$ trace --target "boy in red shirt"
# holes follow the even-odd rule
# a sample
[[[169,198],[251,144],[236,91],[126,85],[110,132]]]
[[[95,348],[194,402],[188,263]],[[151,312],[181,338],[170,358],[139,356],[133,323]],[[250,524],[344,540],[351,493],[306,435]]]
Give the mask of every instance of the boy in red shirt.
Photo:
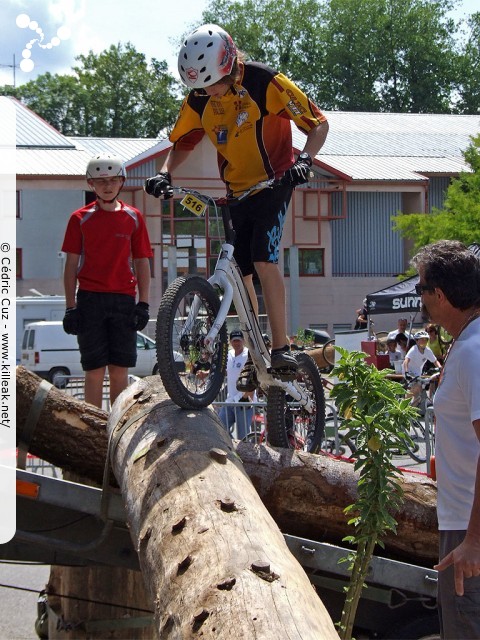
[[[83,368],[85,372],[85,401],[101,407],[104,376],[107,368],[110,380],[110,400],[112,404],[128,383],[128,368],[136,365],[136,331],[144,328],[149,320],[150,259],[152,252],[144,218],[137,209],[120,201],[118,197],[126,178],[124,163],[116,156],[106,153],[94,156],[88,163],[86,174],[88,184],[98,197],[96,201],[72,213],[67,228],[62,249],[67,254],[64,278],[66,309],[63,325],[66,333],[77,335]],[[76,293],[77,280],[79,287]]]

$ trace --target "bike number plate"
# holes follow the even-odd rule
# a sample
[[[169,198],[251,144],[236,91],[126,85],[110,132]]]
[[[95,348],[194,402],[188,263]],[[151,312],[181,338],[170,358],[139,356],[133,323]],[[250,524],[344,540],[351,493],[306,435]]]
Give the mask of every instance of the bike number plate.
[[[181,205],[197,216],[201,216],[206,212],[207,205],[197,198],[191,194],[187,194],[181,201]]]

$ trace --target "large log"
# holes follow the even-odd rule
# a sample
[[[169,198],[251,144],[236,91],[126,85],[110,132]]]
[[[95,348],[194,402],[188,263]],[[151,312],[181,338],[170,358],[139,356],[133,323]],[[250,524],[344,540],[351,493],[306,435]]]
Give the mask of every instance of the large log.
[[[139,555],[143,578],[155,608],[155,625],[159,638],[190,638],[198,634],[204,638],[325,639],[338,638],[334,625],[302,568],[289,551],[281,533],[258,496],[222,425],[210,411],[184,411],[175,406],[154,377],[136,382],[124,391],[114,405],[107,425],[111,440],[110,455],[114,472],[124,497],[131,536]]]
[[[74,472],[101,484],[107,449],[106,423],[108,418],[108,413],[94,406],[76,399],[59,390],[20,365],[16,373],[16,426],[17,442],[26,441],[30,453],[65,470]],[[42,389],[46,389],[46,393],[42,395]]]
[[[351,464],[328,456],[307,454],[242,443],[237,443],[235,447],[261,498],[283,532],[318,540],[337,542],[350,533],[343,510],[344,506],[351,503],[356,490],[357,477]],[[102,479],[107,448],[106,421],[108,415],[92,406],[68,397],[62,392],[52,388],[41,412],[31,440],[30,452],[60,467],[72,469],[98,482]],[[412,562],[433,564],[437,560],[438,538],[436,515],[436,483],[424,475],[404,472],[402,485],[405,493],[405,503],[396,517],[398,522],[397,535],[389,535],[386,541],[386,550],[389,555],[406,559]],[[21,438],[25,419],[41,381],[37,376],[22,367],[17,368],[17,433]],[[154,378],[154,385],[160,386],[160,379]],[[196,424],[191,429],[195,434]]]
[[[351,463],[335,459],[327,455],[314,455],[262,446],[253,447],[240,441],[236,446],[236,451],[243,461],[244,467],[267,508],[283,532],[312,539],[337,543],[344,537],[353,533],[347,525],[344,508],[355,501],[358,477]],[[394,515],[398,523],[397,533],[389,533],[384,540],[389,557],[432,566],[438,559],[438,536],[436,508],[437,502],[436,483],[424,474],[404,472],[400,478],[405,500],[401,510]]]

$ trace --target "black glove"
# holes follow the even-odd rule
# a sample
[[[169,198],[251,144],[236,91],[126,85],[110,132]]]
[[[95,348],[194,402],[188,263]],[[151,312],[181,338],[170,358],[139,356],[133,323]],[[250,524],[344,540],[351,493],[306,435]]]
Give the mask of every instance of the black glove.
[[[63,319],[63,326],[64,330],[67,334],[76,335],[79,333],[80,321],[79,313],[77,307],[71,307],[67,308]]]
[[[146,303],[141,301],[136,304],[134,312],[133,321],[134,327],[137,331],[141,331],[147,324],[149,320],[149,305]]]
[[[287,170],[281,179],[281,183],[285,185],[290,185],[294,187],[298,185],[307,183],[310,178],[310,169],[312,165],[312,158],[306,153],[301,153],[291,168]]]
[[[146,179],[144,188],[146,193],[157,198],[163,195],[165,200],[173,197],[173,191],[171,181],[171,175],[167,172],[160,172],[156,176]]]

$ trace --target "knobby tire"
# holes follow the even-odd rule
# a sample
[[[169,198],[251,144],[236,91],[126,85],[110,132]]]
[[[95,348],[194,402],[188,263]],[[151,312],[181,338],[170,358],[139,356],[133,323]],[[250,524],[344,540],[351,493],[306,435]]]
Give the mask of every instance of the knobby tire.
[[[214,287],[200,276],[181,276],[171,283],[162,298],[158,312],[156,330],[156,342],[158,369],[164,387],[169,396],[179,407],[187,409],[199,409],[210,405],[216,398],[224,382],[228,349],[227,331],[224,323],[216,337],[214,353],[209,355],[203,348],[205,338],[214,322],[220,306],[220,301]],[[185,320],[196,295],[200,301],[200,306],[191,330],[182,334],[182,330],[185,325]],[[205,366],[209,367],[207,377],[203,380],[191,371],[195,361],[202,357],[203,353],[207,359]],[[178,354],[182,356],[181,362]]]
[[[313,396],[314,410],[310,415],[305,409],[290,404],[292,400],[281,387],[270,386],[267,393],[266,421],[267,425],[267,438],[270,445],[277,447],[303,450],[312,453],[318,453],[322,447],[325,425],[325,401],[324,390],[320,374],[316,363],[308,354],[300,352],[295,355],[298,363],[297,381]]]
[[[422,454],[422,449],[413,438],[413,446],[406,446],[406,453],[414,460],[420,463],[426,462],[426,453]],[[426,432],[425,426],[418,420],[412,418],[411,425],[411,429],[416,435],[416,436],[425,441],[428,436]]]

